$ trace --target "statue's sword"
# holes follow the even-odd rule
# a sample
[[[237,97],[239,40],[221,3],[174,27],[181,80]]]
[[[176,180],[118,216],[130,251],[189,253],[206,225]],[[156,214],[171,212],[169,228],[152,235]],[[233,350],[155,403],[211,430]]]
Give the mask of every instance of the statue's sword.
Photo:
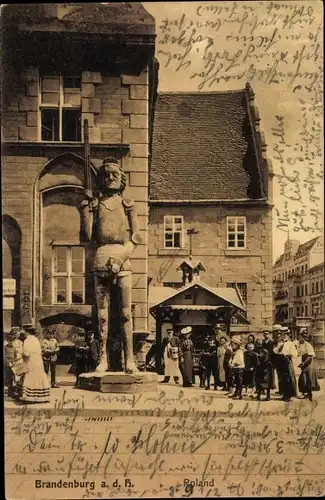
[[[91,185],[90,164],[90,155],[89,136],[88,121],[86,118],[84,121],[84,155],[85,159],[84,172],[84,186],[85,190],[87,190],[91,191]]]

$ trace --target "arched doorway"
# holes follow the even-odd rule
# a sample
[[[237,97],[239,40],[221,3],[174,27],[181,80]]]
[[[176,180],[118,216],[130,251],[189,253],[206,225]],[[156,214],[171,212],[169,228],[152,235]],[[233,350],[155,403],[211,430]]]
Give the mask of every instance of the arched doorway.
[[[2,216],[2,226],[3,230],[2,237],[2,259],[4,286],[4,297],[5,299],[3,305],[3,326],[5,332],[10,330],[11,326],[15,326],[20,325],[20,288],[21,266],[21,240],[22,236],[20,227],[14,218],[7,214]],[[15,295],[8,293],[8,298],[5,290],[7,279],[10,284],[14,279]]]

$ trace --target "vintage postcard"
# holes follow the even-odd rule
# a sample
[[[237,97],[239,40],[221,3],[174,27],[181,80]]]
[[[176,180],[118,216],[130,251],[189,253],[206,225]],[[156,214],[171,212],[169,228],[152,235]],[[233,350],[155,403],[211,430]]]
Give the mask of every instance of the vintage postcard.
[[[12,4],[2,5],[2,211],[5,462],[5,497],[9,500],[57,500],[70,499],[220,497],[324,497],[325,487],[325,374],[323,196],[323,7],[320,1],[270,1],[58,3]]]

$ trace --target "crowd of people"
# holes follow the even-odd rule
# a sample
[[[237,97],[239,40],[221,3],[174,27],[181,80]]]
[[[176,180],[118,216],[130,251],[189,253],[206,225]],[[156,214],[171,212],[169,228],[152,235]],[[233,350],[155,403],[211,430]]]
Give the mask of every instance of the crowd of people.
[[[50,401],[50,388],[54,389],[59,387],[56,382],[56,370],[60,347],[53,328],[47,328],[43,340],[39,340],[37,330],[33,327],[25,328],[13,327],[6,337],[4,344],[4,380],[8,396],[24,403],[41,403]],[[99,360],[99,346],[92,330],[85,334],[78,334],[75,344],[76,387],[77,387],[80,374],[95,371]]]
[[[163,346],[163,354],[164,378],[162,383],[169,383],[171,376],[178,385],[182,377],[184,387],[192,387],[195,383],[194,365],[198,365],[198,373],[200,381],[200,387],[209,390],[213,379],[214,390],[224,390],[230,399],[243,399],[243,396],[267,401],[271,400],[271,391],[276,390],[275,394],[281,396],[283,401],[290,402],[292,397],[307,398],[312,402],[312,393],[320,389],[314,364],[315,352],[306,330],[302,329],[299,333],[297,341],[291,341],[289,328],[274,324],[272,330],[263,330],[263,339],[257,338],[250,333],[244,346],[241,336],[234,335],[230,338],[221,331],[208,335],[204,343],[199,359],[196,359],[194,345],[191,339],[191,327],[186,327],[181,330],[179,337],[172,329],[168,330],[166,339]]]
[[[205,341],[199,359],[196,359],[195,349],[191,337],[192,327],[184,327],[178,336],[171,328],[163,345],[164,383],[169,383],[171,376],[178,385],[182,378],[183,388],[195,385],[195,368],[197,365],[200,382],[200,387],[209,390],[212,382],[215,390],[223,390],[231,399],[241,399],[245,396],[267,401],[271,400],[271,391],[276,390],[275,394],[281,396],[284,401],[289,402],[292,397],[308,398],[311,402],[313,392],[320,389],[314,364],[315,352],[306,330],[301,330],[296,341],[291,341],[289,329],[275,324],[272,330],[263,330],[263,339],[256,338],[251,334],[244,345],[241,337],[235,335],[230,338],[221,331],[208,335]],[[48,328],[43,339],[39,340],[37,330],[32,327],[24,329],[14,327],[7,336],[4,347],[5,363],[5,384],[8,390],[8,396],[25,403],[48,402],[50,398],[50,390],[59,387],[56,383],[56,368],[60,346],[53,329]],[[99,346],[92,330],[77,336],[75,347],[76,388],[81,374],[95,371],[99,361]]]

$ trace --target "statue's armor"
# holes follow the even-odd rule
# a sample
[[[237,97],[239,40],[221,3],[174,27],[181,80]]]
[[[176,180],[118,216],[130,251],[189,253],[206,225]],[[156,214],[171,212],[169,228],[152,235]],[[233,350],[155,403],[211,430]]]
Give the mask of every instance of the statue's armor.
[[[121,196],[113,196],[115,197],[101,198],[100,197],[98,205],[94,211],[95,221],[94,219],[95,240],[98,246],[109,244],[119,244],[123,245],[129,240],[128,231],[128,222]]]
[[[117,196],[112,197],[101,197],[96,208],[94,210],[94,233],[96,244],[96,252],[93,265],[93,270],[97,271],[101,270],[101,273],[104,277],[106,273],[104,270],[106,263],[110,257],[118,256],[122,250],[124,245],[129,239],[129,235],[128,231],[129,227],[128,220],[126,213],[126,209],[133,205],[133,201]],[[121,277],[131,274],[132,270],[130,259],[126,259],[117,276]]]

